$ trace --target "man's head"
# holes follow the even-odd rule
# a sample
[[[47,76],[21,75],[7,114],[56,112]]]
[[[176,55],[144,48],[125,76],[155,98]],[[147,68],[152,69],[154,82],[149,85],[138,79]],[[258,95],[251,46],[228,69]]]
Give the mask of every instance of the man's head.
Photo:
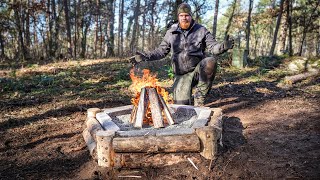
[[[179,6],[177,11],[178,15],[179,24],[182,30],[183,29],[187,29],[189,28],[192,21],[192,16],[191,9],[190,5],[189,5],[186,3],[181,3]]]

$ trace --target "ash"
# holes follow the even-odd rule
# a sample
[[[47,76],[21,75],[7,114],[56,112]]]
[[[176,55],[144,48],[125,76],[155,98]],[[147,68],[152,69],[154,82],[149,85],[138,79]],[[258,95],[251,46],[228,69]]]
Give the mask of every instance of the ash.
[[[175,113],[171,108],[172,116],[176,124],[172,125],[167,124],[163,124],[166,126],[162,129],[172,129],[187,128],[191,128],[194,122],[196,121],[197,117],[196,111],[194,109],[190,109],[178,108]],[[135,128],[130,122],[129,123],[131,114],[125,114],[123,115],[111,116],[113,122],[119,127],[121,131],[129,131],[140,130],[140,128]],[[148,130],[155,129],[153,126],[148,126],[150,125],[143,124],[143,129]],[[161,131],[161,129],[157,129],[157,130]]]

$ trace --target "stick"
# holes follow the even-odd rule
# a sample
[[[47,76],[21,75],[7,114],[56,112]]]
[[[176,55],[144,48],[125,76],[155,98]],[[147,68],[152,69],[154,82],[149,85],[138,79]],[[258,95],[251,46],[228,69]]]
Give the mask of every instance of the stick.
[[[190,163],[192,164],[195,169],[200,170],[198,168],[193,162],[190,158],[187,158]]]

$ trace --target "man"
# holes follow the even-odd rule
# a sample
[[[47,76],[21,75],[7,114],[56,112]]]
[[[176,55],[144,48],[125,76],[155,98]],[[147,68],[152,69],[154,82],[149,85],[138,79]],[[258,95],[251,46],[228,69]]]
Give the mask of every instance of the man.
[[[217,63],[215,57],[206,57],[205,53],[205,49],[209,50],[212,53],[217,55],[227,51],[229,49],[233,48],[234,40],[228,38],[222,43],[218,43],[207,29],[201,25],[196,23],[192,18],[191,7],[186,3],[181,3],[178,8],[178,23],[172,25],[170,29],[166,33],[158,48],[148,53],[143,53],[137,52],[134,59],[131,59],[131,63],[136,64],[142,61],[158,60],[164,58],[172,50],[172,65],[175,76],[173,87],[173,95],[174,103],[179,104],[184,104],[188,105],[191,104],[192,88],[195,87],[194,102],[194,106],[203,106],[205,98],[211,87],[217,70]]]

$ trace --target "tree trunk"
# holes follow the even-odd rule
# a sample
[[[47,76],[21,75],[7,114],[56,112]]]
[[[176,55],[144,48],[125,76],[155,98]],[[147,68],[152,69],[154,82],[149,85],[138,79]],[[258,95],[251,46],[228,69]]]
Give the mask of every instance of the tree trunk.
[[[219,0],[216,0],[215,3],[214,19],[213,22],[213,29],[212,34],[215,39],[216,37],[217,23],[218,14],[219,8]]]
[[[30,10],[29,3],[30,5],[30,0],[28,0],[27,3],[27,9],[25,10],[26,12],[26,17],[25,19],[26,23],[25,27],[26,27],[25,31],[25,35],[26,43],[27,48],[30,48],[30,41],[31,43],[30,34]]]
[[[226,29],[224,36],[224,40],[225,39],[229,32],[229,31],[233,18],[237,3],[237,0],[234,0],[233,4],[232,5],[232,11],[229,17],[228,23]]]
[[[118,56],[122,57],[123,55],[123,24],[124,8],[124,0],[120,0],[119,3],[119,16],[118,33]]]
[[[114,21],[115,17],[114,8],[114,0],[108,0],[107,5],[107,11],[108,22],[107,29],[107,51],[106,56],[109,57],[113,57],[115,55],[114,52]]]
[[[274,52],[276,44],[278,32],[280,25],[282,16],[283,8],[284,0],[281,0],[280,4],[280,8],[279,13],[277,19],[276,25],[273,37],[273,39],[271,47],[269,54],[269,56],[273,56],[274,54]]]
[[[280,39],[279,50],[281,54],[284,54],[285,53],[286,45],[286,41],[288,26],[288,14],[289,0],[284,0],[284,11],[287,13],[284,13],[284,22],[283,20],[281,27],[282,25],[281,29],[282,29],[280,36]]]
[[[134,23],[132,31],[132,36],[130,44],[130,51],[133,52],[136,50],[138,36],[137,38],[137,32],[139,24],[139,20],[140,8],[140,0],[137,0],[136,3],[134,14]]]
[[[5,58],[5,53],[4,40],[2,36],[2,32],[0,30],[0,46],[1,50],[0,59]]]
[[[287,8],[288,24],[289,32],[288,37],[289,41],[288,44],[289,42],[288,46],[289,56],[292,56],[293,55],[292,40],[292,1],[294,0],[289,0],[289,4]]]
[[[26,60],[27,54],[24,43],[23,30],[22,21],[21,23],[22,9],[21,4],[19,4],[14,10],[14,15],[16,23],[18,34],[18,41],[19,47],[18,51],[19,59],[23,60],[22,61]],[[16,3],[16,1],[13,2]]]
[[[77,21],[78,21],[77,14],[78,13],[77,10],[77,0],[74,0],[74,33],[75,31],[74,36],[74,44],[73,42],[74,46],[74,56],[73,56],[75,60],[77,57],[77,36],[78,32]]]
[[[244,66],[247,65],[249,53],[250,51],[250,35],[251,19],[251,14],[253,6],[253,0],[249,0],[249,9],[247,21],[246,34],[246,48],[244,54],[243,62]]]
[[[314,15],[319,5],[320,1],[318,0],[317,4],[316,5],[312,11],[310,15],[309,19],[305,25],[304,24],[303,30],[303,34],[300,45],[299,52],[299,56],[301,56],[302,55],[303,45],[305,41],[307,32],[308,32],[309,27],[311,23],[313,15]]]
[[[72,57],[72,46],[71,31],[70,21],[69,14],[69,4],[68,0],[64,0],[64,4],[65,18],[66,26],[67,34],[68,50],[68,54],[71,59]]]

